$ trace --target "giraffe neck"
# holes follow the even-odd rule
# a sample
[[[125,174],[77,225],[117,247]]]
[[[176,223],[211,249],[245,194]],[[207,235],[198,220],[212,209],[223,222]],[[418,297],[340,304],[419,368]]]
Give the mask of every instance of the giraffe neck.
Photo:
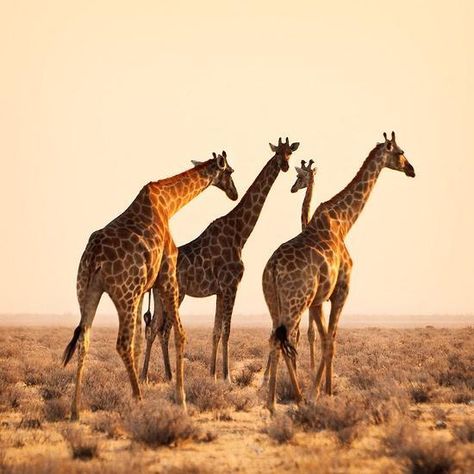
[[[305,196],[302,205],[301,215],[301,219],[302,231],[306,228],[309,222],[310,218],[310,206],[313,192],[314,180],[314,176],[310,176],[308,184],[306,188]]]
[[[243,247],[255,227],[268,194],[280,171],[279,157],[275,156],[269,160],[248,189],[238,204],[223,219],[234,231],[234,240],[237,246]]]
[[[212,159],[175,176],[154,182],[149,184],[151,194],[154,198],[153,200],[156,206],[169,217],[173,216],[174,214],[198,195],[209,186],[212,182],[213,177],[212,168],[215,164]]]
[[[341,191],[328,201],[324,203],[316,210],[310,224],[316,224],[318,209],[328,211],[331,218],[331,227],[338,232],[341,237],[345,237],[361,213],[367,201],[381,171],[384,166],[384,161],[380,155],[380,147],[376,147],[371,152],[351,182]]]

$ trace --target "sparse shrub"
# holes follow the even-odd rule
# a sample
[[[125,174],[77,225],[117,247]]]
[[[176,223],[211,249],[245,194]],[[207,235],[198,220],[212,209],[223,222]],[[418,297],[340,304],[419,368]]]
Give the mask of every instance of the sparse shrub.
[[[130,386],[122,377],[127,377],[123,371],[111,371],[101,366],[95,365],[86,372],[85,382],[82,389],[86,403],[90,407],[91,411],[97,411],[101,410],[108,411],[120,411],[121,407],[125,405],[130,395]]]
[[[234,377],[234,381],[237,385],[241,387],[245,387],[249,386],[252,382],[254,378],[254,372],[247,367],[244,367],[240,372],[239,374]]]
[[[376,386],[378,382],[376,372],[371,368],[367,366],[363,368],[355,366],[353,371],[349,377],[351,384],[358,389],[365,390],[369,390]]]
[[[200,465],[192,463],[192,464],[186,463],[179,466],[171,466],[162,471],[166,474],[206,474],[214,472]]]
[[[294,393],[293,386],[291,380],[285,369],[283,373],[278,374],[276,386],[276,394],[278,402],[283,403],[289,403],[294,401]]]
[[[431,398],[431,390],[433,389],[425,384],[419,384],[412,384],[409,390],[410,395],[412,399],[415,403],[427,403]]]
[[[44,411],[45,419],[50,422],[55,422],[60,421],[66,419],[69,413],[70,403],[63,397],[50,399],[45,401],[44,406]]]
[[[152,401],[154,400],[141,403],[132,407],[130,411],[125,415],[124,420],[125,427],[129,432],[134,440],[152,447],[164,445],[175,445],[182,441],[198,437],[198,431],[188,416],[178,407],[162,401]]]
[[[201,377],[196,376],[187,379],[185,385],[186,397],[188,402],[196,406],[200,411],[217,410],[223,409],[228,407],[229,403],[226,397],[230,391],[230,387],[222,381],[215,381],[208,376]]]
[[[452,430],[454,437],[463,443],[474,443],[474,419],[468,419],[454,426]]]
[[[292,440],[295,434],[294,429],[294,425],[292,419],[286,415],[276,415],[271,421],[266,428],[266,431],[269,436],[276,441],[281,444],[286,443]]]
[[[101,412],[96,414],[92,427],[96,431],[104,433],[110,438],[118,437],[123,430],[122,423],[120,417],[118,413],[112,412]]]
[[[256,398],[255,394],[252,390],[248,389],[234,389],[228,394],[227,398],[237,411],[243,411],[247,412],[251,410],[255,406],[256,402]]]
[[[24,388],[19,384],[9,384],[3,383],[0,392],[0,411],[6,411],[20,407],[20,401],[24,393]]]
[[[404,392],[395,388],[390,386],[384,387],[381,386],[377,389],[364,393],[363,403],[364,405],[364,417],[367,421],[376,425],[387,422],[400,416],[400,414],[408,411],[409,407],[408,400]]]
[[[42,426],[42,422],[44,419],[43,407],[43,403],[39,399],[35,397],[35,394],[30,391],[23,394],[25,395],[21,400],[20,405],[22,409],[22,418],[19,424],[19,428],[26,429],[40,429]]]
[[[385,443],[388,448],[391,455],[401,458],[406,466],[408,472],[415,474],[448,474],[456,469],[455,451],[452,445],[443,440],[432,438],[428,438],[418,431],[414,425],[405,421],[393,427],[385,437]]]
[[[461,387],[460,389],[455,392],[452,398],[454,403],[463,404],[467,404],[474,403],[474,396],[472,390],[468,390],[467,387]]]
[[[71,451],[72,459],[90,460],[99,456],[99,442],[93,437],[84,435],[78,428],[71,428],[64,431],[63,436],[68,443]]]
[[[327,397],[320,400],[315,404],[307,404],[299,407],[290,413],[295,423],[301,426],[307,431],[316,431],[329,430],[334,432],[342,444],[349,444],[358,436],[360,424],[364,419],[364,406],[361,400],[354,397],[335,397],[331,398]]]

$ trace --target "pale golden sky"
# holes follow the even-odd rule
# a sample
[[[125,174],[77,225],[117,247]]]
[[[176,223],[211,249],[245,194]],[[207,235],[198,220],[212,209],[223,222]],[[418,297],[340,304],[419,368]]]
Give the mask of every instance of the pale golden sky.
[[[318,170],[313,208],[340,190],[350,180],[384,131],[396,130],[399,143],[418,173],[414,180],[386,169],[347,241],[354,261],[351,289],[345,312],[388,314],[473,313],[474,307],[473,197],[474,19],[472,1],[211,2],[145,1],[16,1],[0,5],[0,152],[3,180],[1,189],[0,312],[78,313],[75,291],[77,265],[90,233],[106,224],[129,204],[143,184],[187,170],[191,159],[207,159],[212,151],[226,150],[235,172],[235,181],[241,196],[271,156],[268,143],[286,135],[302,144],[291,160],[316,159]],[[244,251],[246,270],[238,295],[234,313],[262,314],[267,312],[261,289],[261,271],[274,249],[299,232],[302,193],[289,194],[295,175],[294,169],[280,176],[271,191],[256,228]],[[172,227],[177,244],[183,244],[200,234],[209,222],[234,206],[219,190],[209,189],[173,218]],[[183,314],[214,313],[214,297],[202,300],[187,298],[182,306]],[[99,311],[112,313],[112,305],[104,295]]]

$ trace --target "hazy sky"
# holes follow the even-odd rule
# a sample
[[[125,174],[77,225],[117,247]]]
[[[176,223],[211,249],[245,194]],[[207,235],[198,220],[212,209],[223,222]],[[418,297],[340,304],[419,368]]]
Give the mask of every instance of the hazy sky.
[[[415,180],[385,169],[364,211],[348,237],[348,246],[355,262],[346,313],[421,314],[474,312],[473,202],[474,12],[471,1],[222,2],[134,1],[15,1],[0,5],[0,157],[2,162],[0,312],[78,313],[75,291],[77,265],[90,233],[108,223],[127,206],[146,182],[170,176],[190,167],[190,159],[208,159],[212,151],[226,150],[235,172],[235,181],[241,196],[271,156],[268,142],[286,136],[302,144],[291,160],[294,166],[302,159],[315,158],[318,168],[313,207],[345,187],[384,131],[396,130],[399,144],[417,171]],[[273,250],[300,231],[300,211],[303,193],[289,194],[296,175],[293,168],[278,177],[243,255],[246,271],[236,300],[235,313],[261,314],[267,312],[261,289],[261,272]],[[172,230],[178,245],[197,237],[212,219],[229,211],[234,204],[215,188],[206,191],[172,219]],[[185,299],[182,314],[214,313],[214,299]],[[104,295],[99,311],[111,313],[113,306]]]

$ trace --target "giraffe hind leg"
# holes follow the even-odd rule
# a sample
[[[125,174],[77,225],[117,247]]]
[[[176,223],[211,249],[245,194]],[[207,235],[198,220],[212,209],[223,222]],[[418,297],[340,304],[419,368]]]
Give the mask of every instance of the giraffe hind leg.
[[[135,318],[138,317],[138,310],[140,301],[140,297],[136,297],[133,302],[122,305],[118,302],[114,301],[119,317],[119,329],[116,346],[117,351],[122,359],[129,376],[133,395],[136,399],[141,400],[141,391],[138,382],[137,367],[134,359],[135,355],[134,344],[135,340],[136,322]]]
[[[89,342],[90,330],[102,293],[102,289],[95,286],[90,286],[80,305],[81,309],[81,320],[80,325],[76,328],[74,336],[66,349],[64,357],[64,364],[65,366],[72,356],[77,342],[78,348],[78,361],[75,386],[71,409],[71,420],[78,420],[79,418],[81,399],[81,387],[86,356],[89,348]]]

